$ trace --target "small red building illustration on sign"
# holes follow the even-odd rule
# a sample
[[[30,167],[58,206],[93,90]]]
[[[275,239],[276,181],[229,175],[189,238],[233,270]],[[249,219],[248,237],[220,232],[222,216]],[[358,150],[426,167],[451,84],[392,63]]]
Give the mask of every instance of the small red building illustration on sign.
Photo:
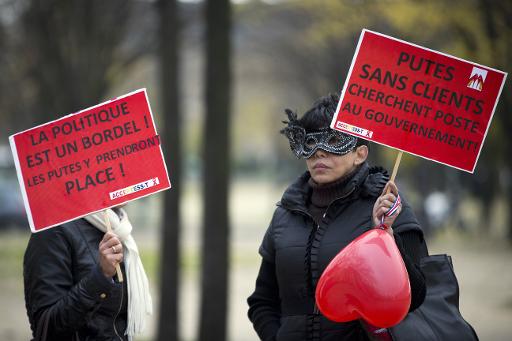
[[[467,87],[480,91],[482,91],[483,85],[485,81],[485,79],[487,75],[487,71],[476,67],[473,67],[473,68]]]

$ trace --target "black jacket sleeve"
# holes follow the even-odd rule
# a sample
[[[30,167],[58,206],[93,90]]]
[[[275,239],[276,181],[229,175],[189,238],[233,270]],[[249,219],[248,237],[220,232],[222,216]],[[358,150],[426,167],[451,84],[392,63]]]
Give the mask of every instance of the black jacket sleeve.
[[[275,264],[262,259],[262,261],[256,283],[256,287],[254,292],[247,300],[249,307],[248,315],[260,339],[266,341],[275,340],[277,332],[280,327],[280,320],[281,312],[278,285],[275,272]]]
[[[104,276],[98,265],[92,269],[88,276],[75,283],[73,277],[73,243],[67,238],[60,226],[31,235],[24,259],[24,278],[26,307],[32,330],[35,331],[40,316],[45,309],[50,309],[49,322],[49,340],[51,335],[70,335],[81,328],[86,322],[86,316],[100,306],[102,302],[110,293],[115,284]]]
[[[278,331],[280,327],[281,307],[281,303],[279,293],[279,288],[276,274],[275,257],[275,250],[273,238],[273,234],[274,226],[280,219],[282,211],[278,208],[274,213],[272,220],[266,232],[259,250],[262,260],[259,272],[256,280],[255,291],[247,300],[249,307],[248,316],[251,322],[260,339],[264,341],[270,341],[275,340]]]

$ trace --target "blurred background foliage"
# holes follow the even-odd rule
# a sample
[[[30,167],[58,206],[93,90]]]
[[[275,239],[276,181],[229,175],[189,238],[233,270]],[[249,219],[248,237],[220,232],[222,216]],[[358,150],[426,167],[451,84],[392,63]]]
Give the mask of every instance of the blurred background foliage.
[[[230,277],[237,278],[237,266],[255,270],[246,274],[249,287],[233,300],[249,294],[257,269],[257,247],[281,190],[304,169],[304,163],[291,155],[287,141],[279,134],[285,107],[303,113],[320,96],[342,89],[362,27],[367,28],[506,72],[512,70],[512,2],[495,0],[244,0],[231,1],[230,51],[232,83],[230,93],[231,104],[229,133],[231,198],[230,215],[232,224]],[[0,0],[0,149],[1,193],[0,212],[6,217],[0,225],[26,225],[15,217],[22,215],[7,139],[9,135],[139,88],[147,88],[159,132],[165,138],[169,125],[163,99],[168,95],[162,88],[160,78],[164,69],[158,35],[161,29],[163,0]],[[489,241],[493,245],[512,240],[512,179],[512,91],[510,79],[505,85],[474,174],[469,174],[413,156],[403,157],[397,181],[411,202],[429,238],[443,238],[450,233]],[[182,159],[177,170],[171,168],[170,173],[182,172],[182,185],[179,197],[183,219],[182,256],[183,277],[197,281],[189,272],[197,273],[200,260],[196,244],[200,244],[201,186],[205,169],[202,147],[205,143],[216,144],[215,135],[205,142],[205,95],[206,45],[205,1],[173,1],[179,44],[170,45],[178,54],[177,92],[180,100],[178,127]],[[165,218],[161,195],[133,203],[133,216],[148,236],[145,261],[153,276],[158,277],[158,241]],[[3,239],[9,247],[0,253],[2,268],[12,281],[2,287],[15,293],[7,302],[23,307],[22,289],[10,288],[20,286],[22,250],[26,234],[17,237],[7,234]],[[256,337],[232,326],[239,318],[249,330],[243,301],[220,313],[236,317],[229,320],[232,340],[252,340]],[[397,153],[389,148],[371,145],[371,162],[391,169]],[[0,331],[0,338],[16,340],[27,331],[23,323],[24,332]],[[192,294],[185,294],[182,305],[198,299]],[[180,322],[197,319],[193,309]],[[180,334],[197,335],[191,328],[184,327]],[[224,157],[225,151],[217,148],[218,158]],[[240,246],[246,253],[236,251]]]

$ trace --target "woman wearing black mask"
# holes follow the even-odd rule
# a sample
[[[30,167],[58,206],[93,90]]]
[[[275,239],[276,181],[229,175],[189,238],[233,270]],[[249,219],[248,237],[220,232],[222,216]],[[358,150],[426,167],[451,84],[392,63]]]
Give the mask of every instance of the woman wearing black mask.
[[[315,304],[315,288],[322,272],[339,251],[360,235],[383,222],[387,227],[387,231],[394,239],[401,254],[407,269],[411,286],[411,311],[421,305],[425,296],[425,279],[418,265],[421,257],[428,255],[422,231],[409,205],[404,199],[398,200],[398,188],[389,179],[387,171],[380,167],[370,167],[367,160],[369,150],[367,141],[332,130],[329,126],[335,112],[338,101],[336,94],[320,98],[299,120],[294,112],[287,110],[288,119],[287,126],[281,131],[289,140],[292,151],[297,157],[305,159],[307,171],[288,187],[277,207],[259,250],[262,259],[254,293],[248,298],[249,310],[248,315],[261,340],[293,341],[310,340],[352,340],[368,340],[367,333],[359,321],[336,323],[328,320],[319,312]],[[398,207],[391,216],[384,215],[394,205]]]

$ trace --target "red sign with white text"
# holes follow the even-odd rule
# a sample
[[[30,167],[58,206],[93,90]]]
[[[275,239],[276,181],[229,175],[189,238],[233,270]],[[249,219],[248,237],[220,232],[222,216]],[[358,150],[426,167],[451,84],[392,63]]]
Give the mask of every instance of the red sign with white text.
[[[141,89],[126,95],[13,135],[9,138],[16,166],[19,181],[31,230],[35,232],[111,207],[170,188],[170,182],[145,89]]]
[[[506,73],[470,62],[368,30],[363,30],[338,105],[336,113],[331,124],[331,128],[457,168],[469,172],[473,172],[506,78]]]

